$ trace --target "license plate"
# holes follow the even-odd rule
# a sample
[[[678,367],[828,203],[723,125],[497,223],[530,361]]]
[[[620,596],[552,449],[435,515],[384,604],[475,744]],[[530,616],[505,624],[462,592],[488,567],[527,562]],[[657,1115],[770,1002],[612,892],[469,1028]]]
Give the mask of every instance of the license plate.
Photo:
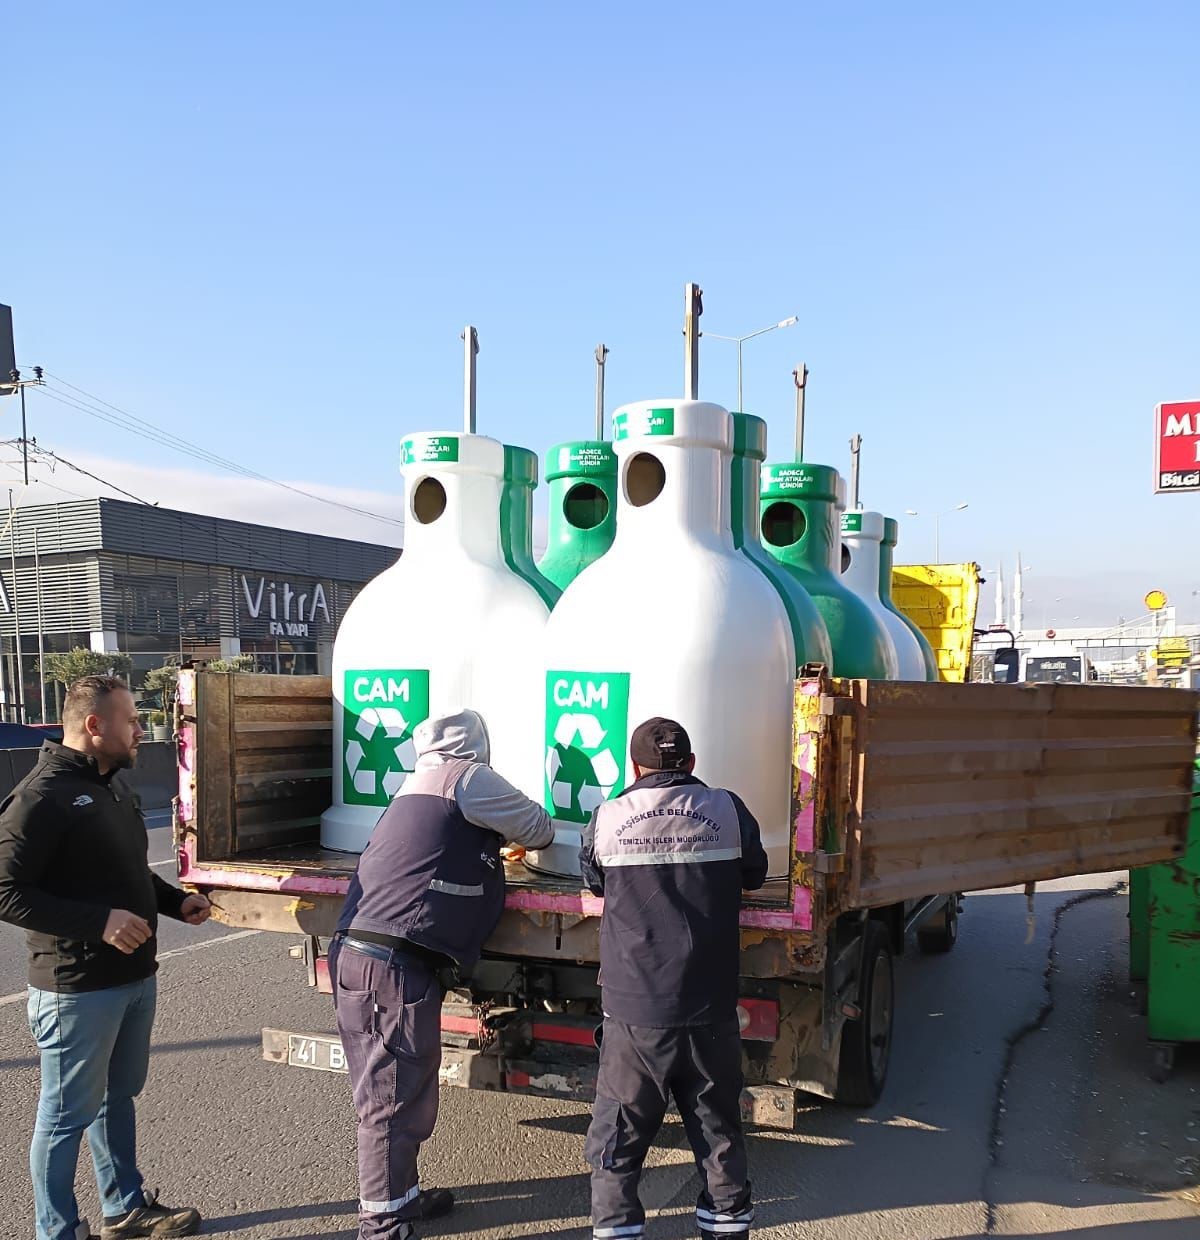
[[[336,1072],[347,1072],[347,1067],[344,1049],[339,1039],[333,1038],[289,1034],[287,1065]]]

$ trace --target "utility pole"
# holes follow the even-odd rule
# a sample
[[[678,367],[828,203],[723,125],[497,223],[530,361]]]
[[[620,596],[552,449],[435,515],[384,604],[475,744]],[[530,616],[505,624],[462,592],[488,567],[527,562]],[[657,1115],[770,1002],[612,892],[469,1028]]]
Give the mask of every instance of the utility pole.
[[[600,441],[604,440],[605,418],[605,365],[609,350],[605,344],[601,343],[595,349],[596,371],[595,416],[595,440]]]
[[[699,320],[703,312],[702,299],[702,289],[696,283],[688,283],[685,287],[685,320],[684,325],[685,347],[685,373],[684,390],[685,400],[698,400],[699,366]]]
[[[25,387],[45,385],[43,367],[33,366],[34,379],[30,380],[22,380],[20,370],[14,367],[9,373],[9,382],[4,389],[5,394],[11,394],[11,389],[19,392],[21,408],[21,441],[23,468],[23,480],[25,485],[29,486],[29,470],[27,420]]]
[[[478,334],[475,327],[467,324],[460,337],[465,341],[464,358],[464,430],[469,434],[475,434],[477,422],[477,373],[476,360],[479,349]]]
[[[12,580],[12,606],[14,622],[15,680],[14,704],[15,708],[15,722],[25,723],[23,666],[21,646],[22,642],[19,609],[20,603],[17,579],[17,566],[15,548],[16,523],[12,489],[8,490],[9,500],[9,527]]]
[[[851,458],[850,507],[852,511],[860,509],[860,463],[862,443],[862,436],[856,433],[850,440]]]
[[[792,372],[796,390],[795,460],[801,463],[804,459],[806,385],[808,374],[807,364],[802,363]]]

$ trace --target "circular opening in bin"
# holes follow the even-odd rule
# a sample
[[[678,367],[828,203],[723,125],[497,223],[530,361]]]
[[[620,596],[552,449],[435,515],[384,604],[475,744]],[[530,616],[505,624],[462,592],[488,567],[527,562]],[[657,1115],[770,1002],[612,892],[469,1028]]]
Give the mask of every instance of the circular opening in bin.
[[[665,486],[665,470],[660,460],[651,453],[643,452],[635,454],[629,461],[625,474],[625,493],[629,504],[638,507],[648,505],[660,495]]]
[[[602,489],[594,484],[581,481],[570,488],[563,500],[563,514],[568,523],[577,529],[588,530],[601,525],[608,515],[610,507],[608,497]]]
[[[803,537],[806,529],[806,519],[801,508],[791,501],[775,501],[767,506],[762,515],[761,522],[763,538],[772,546],[783,547],[794,545]]]
[[[423,524],[433,523],[443,515],[446,507],[447,499],[444,487],[438,479],[427,477],[420,480],[414,489],[412,504],[413,514],[417,521]]]

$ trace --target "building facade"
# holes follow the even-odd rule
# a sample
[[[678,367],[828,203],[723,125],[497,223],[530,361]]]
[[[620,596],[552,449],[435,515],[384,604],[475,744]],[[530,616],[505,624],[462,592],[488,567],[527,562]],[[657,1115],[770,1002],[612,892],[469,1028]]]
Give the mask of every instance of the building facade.
[[[362,586],[397,560],[400,549],[171,510],[114,499],[102,498],[13,509],[0,515],[0,694],[4,718],[34,722],[56,720],[61,690],[43,680],[40,669],[43,656],[79,647],[131,657],[135,689],[149,670],[171,661],[253,656],[257,670],[278,673],[329,673],[335,630]]]

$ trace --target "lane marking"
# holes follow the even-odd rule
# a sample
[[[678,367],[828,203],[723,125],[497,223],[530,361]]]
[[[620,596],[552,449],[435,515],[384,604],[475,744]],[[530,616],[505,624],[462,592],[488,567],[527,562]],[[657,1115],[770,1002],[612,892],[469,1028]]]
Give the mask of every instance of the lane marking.
[[[152,863],[149,863],[150,867],[153,868],[170,865],[177,865],[177,858],[170,858],[165,860]]]
[[[159,962],[181,955],[193,952],[221,944],[262,934],[260,930],[242,930],[216,938],[159,953],[157,958]],[[0,1007],[28,1000],[28,990],[0,997]]]

